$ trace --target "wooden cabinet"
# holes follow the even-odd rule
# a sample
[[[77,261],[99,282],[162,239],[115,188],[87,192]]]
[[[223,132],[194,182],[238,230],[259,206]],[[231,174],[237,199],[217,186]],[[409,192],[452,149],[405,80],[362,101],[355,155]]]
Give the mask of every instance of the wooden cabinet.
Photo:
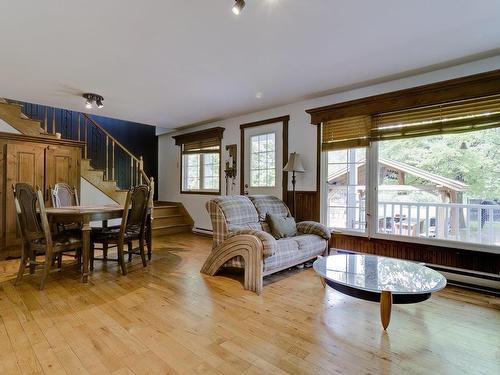
[[[80,167],[82,143],[77,142],[7,133],[0,133],[0,259],[20,256],[20,237],[18,231],[12,194],[12,185],[18,182],[24,182],[34,186],[38,186],[43,190],[46,205],[51,206],[50,190],[56,183],[61,182],[80,188]]]
[[[78,148],[63,146],[56,146],[50,145],[45,150],[45,196],[47,205],[53,205],[50,196],[50,189],[54,187],[56,183],[65,183],[73,187],[77,187],[79,192],[80,178],[80,156],[81,152]]]

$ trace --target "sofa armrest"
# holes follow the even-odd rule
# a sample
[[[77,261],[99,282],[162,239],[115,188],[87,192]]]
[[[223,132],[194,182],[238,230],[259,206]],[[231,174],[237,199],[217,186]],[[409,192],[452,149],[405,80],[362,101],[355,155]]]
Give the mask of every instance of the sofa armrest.
[[[322,224],[317,222],[311,221],[305,221],[297,223],[296,227],[298,232],[305,234],[312,234],[317,235],[327,240],[329,240],[331,236],[331,231],[329,228]]]
[[[266,258],[271,256],[275,254],[277,249],[277,245],[276,240],[272,235],[264,231],[246,229],[242,230],[238,230],[230,233],[229,238],[239,235],[252,235],[256,237],[261,241],[263,249],[263,257]]]

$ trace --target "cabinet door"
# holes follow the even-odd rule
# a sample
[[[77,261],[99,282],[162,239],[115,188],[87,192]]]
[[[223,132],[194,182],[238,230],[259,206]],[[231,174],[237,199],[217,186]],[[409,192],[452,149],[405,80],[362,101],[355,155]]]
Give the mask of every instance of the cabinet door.
[[[46,202],[47,206],[52,206],[52,201],[50,195],[50,189],[54,187],[56,183],[66,183],[72,187],[76,187],[79,193],[80,181],[80,157],[79,159],[80,150],[72,147],[56,146],[48,146],[45,152],[45,160],[46,174],[45,178],[46,198]]]
[[[7,144],[6,153],[7,157],[6,170],[6,184],[5,188],[6,204],[6,217],[5,230],[6,248],[14,250],[9,252],[8,256],[20,255],[20,235],[17,226],[16,216],[12,192],[12,185],[19,182],[27,183],[33,186],[39,186],[42,190],[44,186],[44,156],[45,146],[32,144]]]

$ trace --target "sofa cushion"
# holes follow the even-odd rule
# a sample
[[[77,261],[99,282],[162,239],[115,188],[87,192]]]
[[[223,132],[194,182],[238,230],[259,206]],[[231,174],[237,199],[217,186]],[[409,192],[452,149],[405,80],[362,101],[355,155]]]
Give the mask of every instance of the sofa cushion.
[[[296,225],[295,221],[293,217],[284,217],[280,215],[274,214],[268,212],[266,217],[266,221],[270,227],[271,233],[275,239],[278,239],[295,236],[297,232]]]
[[[285,217],[290,216],[289,211],[286,205],[278,198],[273,196],[265,195],[256,195],[254,196],[249,196],[249,198],[253,203],[258,213],[259,219],[261,221],[265,221],[267,213],[278,215]]]
[[[283,267],[295,265],[294,260],[299,258],[298,245],[297,241],[294,240],[294,236],[289,238],[284,238],[277,241],[277,249],[274,255],[270,257],[264,259],[264,271]]]
[[[306,256],[310,255],[312,256],[317,255],[321,253],[326,249],[328,242],[323,238],[316,235],[312,235],[305,234],[301,235],[298,235],[293,238],[298,244],[298,248],[302,255]]]
[[[288,238],[284,238],[277,241],[277,249],[274,255],[265,259],[264,260],[264,271],[289,267],[299,264],[301,260],[311,259],[318,255],[322,254],[326,248],[327,244],[327,240],[315,235],[299,235],[297,236]]]
[[[217,203],[224,214],[225,219],[229,229],[231,225],[236,226],[251,223],[259,223],[259,218],[256,209],[248,197],[244,196],[226,196],[215,198],[213,202]]]

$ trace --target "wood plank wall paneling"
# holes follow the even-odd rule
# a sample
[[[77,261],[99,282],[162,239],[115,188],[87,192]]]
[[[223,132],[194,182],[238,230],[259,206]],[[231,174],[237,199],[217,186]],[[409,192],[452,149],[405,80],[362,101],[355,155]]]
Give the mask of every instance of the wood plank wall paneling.
[[[330,243],[330,247],[403,259],[423,262],[438,265],[458,268],[468,270],[484,272],[498,275],[500,271],[500,255],[476,251],[456,249],[436,246],[387,240],[335,234]]]
[[[297,222],[310,220],[315,221],[320,221],[320,215],[318,210],[315,208],[319,206],[319,194],[315,191],[296,191],[296,213],[294,216]],[[286,203],[291,211],[293,206],[293,191],[288,191]]]

